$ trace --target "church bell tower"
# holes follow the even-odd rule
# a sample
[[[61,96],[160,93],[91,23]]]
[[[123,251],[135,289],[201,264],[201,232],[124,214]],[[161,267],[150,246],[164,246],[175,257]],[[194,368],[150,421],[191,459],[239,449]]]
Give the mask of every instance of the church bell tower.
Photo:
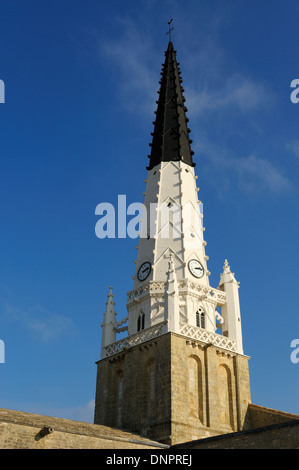
[[[120,321],[116,320],[112,290],[110,286],[102,327],[101,359],[97,363],[95,423],[124,429],[144,435],[151,439],[170,444],[246,429],[246,413],[250,398],[248,358],[243,351],[238,285],[226,259],[218,287],[210,286],[203,222],[202,204],[198,197],[198,189],[189,128],[180,68],[171,40],[168,45],[162,70],[149,160],[144,203],[133,288],[127,295],[127,316]],[[127,337],[117,341],[119,332],[127,332]]]

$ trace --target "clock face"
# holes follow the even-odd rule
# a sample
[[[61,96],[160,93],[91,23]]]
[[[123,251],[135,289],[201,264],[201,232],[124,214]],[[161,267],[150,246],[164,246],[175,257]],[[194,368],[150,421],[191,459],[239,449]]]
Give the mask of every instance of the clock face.
[[[191,273],[191,274],[197,278],[199,278],[203,277],[204,273],[204,269],[201,263],[197,260],[194,259],[189,261],[188,266]]]
[[[145,280],[149,275],[151,270],[151,264],[148,262],[146,262],[142,264],[138,271],[137,278],[141,281]]]

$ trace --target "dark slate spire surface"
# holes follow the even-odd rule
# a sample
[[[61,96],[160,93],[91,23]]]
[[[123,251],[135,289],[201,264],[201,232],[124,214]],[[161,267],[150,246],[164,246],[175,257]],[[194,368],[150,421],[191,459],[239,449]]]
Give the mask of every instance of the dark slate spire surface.
[[[189,120],[186,116],[187,109],[185,106],[185,99],[183,95],[184,90],[182,86],[182,80],[180,74],[179,64],[176,58],[176,52],[170,40],[165,56],[165,62],[162,69],[160,82],[159,98],[157,101],[156,119],[154,122],[154,129],[151,147],[150,162],[147,169],[150,170],[162,162],[175,161],[182,161],[191,166],[195,166],[192,158],[193,152],[190,145],[192,142],[189,137],[190,130],[187,124]]]

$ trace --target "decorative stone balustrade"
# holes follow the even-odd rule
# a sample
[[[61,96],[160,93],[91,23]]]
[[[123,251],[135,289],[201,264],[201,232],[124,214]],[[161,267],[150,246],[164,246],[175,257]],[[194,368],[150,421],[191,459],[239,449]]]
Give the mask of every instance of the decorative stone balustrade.
[[[164,325],[167,323],[163,321],[155,325],[141,331],[135,334],[120,340],[105,347],[104,349],[106,353],[104,357],[108,357],[115,354],[119,353],[127,349],[162,335]]]
[[[185,336],[192,339],[209,344],[210,343],[215,346],[235,352],[237,352],[237,342],[234,340],[224,336],[214,333],[208,331],[204,329],[186,324],[180,322],[180,333]]]
[[[194,293],[201,296],[205,297],[209,297],[213,299],[218,305],[224,305],[226,301],[226,295],[223,291],[209,287],[204,286],[200,284],[186,279],[178,282],[179,288],[180,293],[187,292]],[[165,282],[151,282],[133,291],[128,292],[127,297],[127,303],[130,304],[135,301],[139,301],[145,296],[149,294],[164,294],[165,290]]]
[[[108,357],[126,350],[127,349],[132,347],[138,345],[162,335],[167,331],[164,327],[168,323],[164,321],[128,337],[122,339],[105,347],[105,353],[104,357]],[[204,329],[183,323],[180,323],[180,334],[194,340],[208,344],[210,343],[216,346],[233,352],[237,352],[237,342],[234,340],[218,334],[210,332]]]

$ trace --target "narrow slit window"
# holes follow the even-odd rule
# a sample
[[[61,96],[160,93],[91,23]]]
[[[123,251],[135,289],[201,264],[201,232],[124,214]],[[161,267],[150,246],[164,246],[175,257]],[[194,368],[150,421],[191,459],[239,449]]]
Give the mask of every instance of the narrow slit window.
[[[199,309],[196,313],[196,326],[201,328],[204,329],[205,329],[205,314],[203,310],[201,309]]]
[[[144,312],[141,312],[138,317],[137,324],[137,330],[138,332],[144,329],[145,327],[145,316]]]
[[[205,316],[204,312],[201,312],[200,319],[200,324],[201,328],[205,329]]]

